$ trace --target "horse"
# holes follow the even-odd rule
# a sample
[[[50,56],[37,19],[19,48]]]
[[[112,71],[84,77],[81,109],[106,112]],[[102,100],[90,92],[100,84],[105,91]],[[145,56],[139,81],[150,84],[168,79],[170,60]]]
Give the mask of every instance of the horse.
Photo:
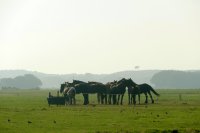
[[[65,106],[67,103],[71,105],[72,103],[75,104],[76,104],[76,100],[75,97],[76,91],[74,87],[67,87],[67,86],[66,82],[65,84],[61,84],[60,93],[64,93],[63,94],[65,98]]]
[[[78,91],[82,92],[83,93],[87,94],[87,98],[86,104],[89,104],[89,96],[88,94],[92,94],[97,93],[97,95],[100,95],[101,99],[101,104],[102,104],[104,103],[103,98],[105,96],[105,103],[107,103],[106,96],[107,95],[105,95],[107,90],[105,85],[101,83],[97,82],[90,82],[86,83],[82,83],[78,84],[75,86],[74,86],[77,90]],[[76,82],[78,81],[74,81],[72,82]]]
[[[140,105],[140,91],[138,87],[129,86],[128,89],[128,104],[136,104],[136,100],[134,99],[136,99],[136,95],[138,95],[139,103]]]
[[[73,103],[75,105],[76,104],[76,100],[75,97],[76,91],[74,87],[66,87],[64,90],[64,95],[67,95],[68,99],[68,104],[72,105]]]
[[[107,84],[109,87],[109,92],[108,90],[109,94],[109,104],[111,104],[111,97],[113,97],[113,104],[119,104],[119,101],[121,105],[123,104],[123,100],[124,94],[126,90],[126,87],[132,86],[132,81],[133,80],[129,79],[122,78],[122,79],[116,82]],[[115,96],[119,95],[118,96],[118,97]],[[121,101],[120,99],[121,96]]]
[[[113,94],[113,89],[112,91],[113,85],[114,87],[117,83],[117,82],[115,79],[113,82],[109,82],[105,84],[107,88],[107,93],[109,97],[108,98],[108,104],[111,104],[111,98],[113,98],[113,104],[116,104],[116,94]]]
[[[76,93],[82,93],[84,97],[84,105],[90,104],[89,103],[89,95],[87,94],[94,93],[100,94],[100,95],[102,98],[104,93],[104,95],[106,94],[106,90],[107,90],[105,85],[101,83],[97,82],[88,82],[88,83],[81,81],[77,80],[73,80],[73,82],[72,83],[68,83],[67,82],[68,86],[74,87],[76,91]],[[100,99],[102,99],[101,102],[103,105],[104,101],[103,103],[103,98]],[[107,103],[107,100],[104,102]]]
[[[98,104],[105,104],[103,103],[107,104],[107,88],[103,83],[92,81],[88,81],[88,84],[92,85],[90,86],[96,89],[97,91],[97,98]]]
[[[133,97],[135,96],[134,93],[138,94],[137,91],[138,93],[138,89],[134,86],[138,85],[134,82],[133,81],[132,79],[129,79],[130,83],[131,81],[131,86],[128,86],[128,104],[132,104],[133,102]]]
[[[152,91],[156,96],[160,96],[149,84],[145,83],[143,84],[138,84],[140,85],[134,84],[132,87],[131,89],[130,87],[133,101],[134,104],[136,104],[136,100],[135,99],[136,95],[138,95],[139,103],[140,105],[140,94],[144,93],[146,98],[145,101],[145,103],[148,103],[148,95],[147,95],[148,93],[151,99],[152,103],[154,103],[154,100],[151,94]]]
[[[87,87],[83,88],[78,87],[81,85],[78,84],[83,84],[80,86],[83,86],[84,84],[84,86],[88,83],[81,81],[77,80],[73,80],[73,82],[72,83],[66,82],[65,82],[68,87],[74,87],[76,91],[77,94],[82,93],[83,97],[84,97],[84,101],[83,105],[85,105],[89,104],[88,94],[86,92],[85,94],[85,89],[87,89]]]

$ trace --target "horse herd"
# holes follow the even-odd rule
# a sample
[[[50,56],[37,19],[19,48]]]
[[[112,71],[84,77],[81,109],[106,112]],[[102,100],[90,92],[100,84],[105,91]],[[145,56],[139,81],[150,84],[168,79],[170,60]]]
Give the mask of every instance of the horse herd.
[[[82,93],[84,99],[84,103],[82,104],[86,105],[89,104],[89,94],[93,94],[96,93],[97,95],[97,99],[99,104],[123,104],[123,99],[126,89],[127,86],[128,90],[128,103],[131,104],[136,104],[136,95],[138,95],[139,105],[140,103],[140,94],[144,93],[146,98],[145,103],[148,103],[148,93],[150,97],[153,104],[154,103],[153,96],[152,98],[151,92],[152,92],[157,96],[159,96],[159,94],[149,85],[145,83],[146,84],[136,84],[131,78],[129,79],[122,78],[121,80],[117,81],[109,82],[105,84],[98,82],[85,82],[77,80],[73,80],[73,82],[72,83],[68,82],[62,83],[60,89],[60,93],[64,93],[62,94],[69,100],[66,100],[66,104],[76,104],[76,102],[75,95],[78,94]]]

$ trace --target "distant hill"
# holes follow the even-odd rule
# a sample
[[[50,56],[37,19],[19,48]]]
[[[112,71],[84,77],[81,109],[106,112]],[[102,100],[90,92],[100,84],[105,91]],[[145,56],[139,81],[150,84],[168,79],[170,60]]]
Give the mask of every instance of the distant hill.
[[[152,77],[151,81],[155,86],[157,88],[174,88],[178,89],[180,88],[184,89],[189,88],[200,88],[200,71],[180,71],[168,70],[164,70],[166,71],[161,71],[157,73]]]
[[[159,72],[159,70],[147,70],[129,71],[124,71],[108,74],[93,74],[89,73],[83,74],[65,74],[61,75],[57,74],[47,74],[39,72],[34,71],[20,70],[0,70],[0,79],[5,78],[14,78],[21,75],[30,74],[34,75],[42,81],[42,85],[41,88],[59,88],[60,84],[66,81],[72,82],[71,81],[74,79],[85,81],[96,81],[104,83],[109,82],[114,80],[118,80],[122,78],[132,78],[135,82],[139,84],[144,82],[147,83],[151,84],[150,80],[155,73]]]
[[[25,89],[37,89],[35,88],[39,89],[39,88],[42,84],[41,80],[39,79],[35,76],[31,74],[26,74],[22,76],[17,76],[14,78],[1,78],[0,83],[0,87],[4,89],[12,88]]]

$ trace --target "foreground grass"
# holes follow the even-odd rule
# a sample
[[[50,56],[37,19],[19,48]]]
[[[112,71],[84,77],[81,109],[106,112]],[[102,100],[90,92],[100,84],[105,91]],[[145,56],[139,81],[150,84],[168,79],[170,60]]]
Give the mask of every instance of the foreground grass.
[[[90,102],[92,104],[86,106],[82,105],[82,96],[77,94],[77,101],[78,105],[72,106],[48,106],[46,98],[47,98],[49,90],[32,90],[0,91],[0,132],[12,133],[17,132],[53,132],[51,133],[60,132],[72,132],[81,133],[94,132],[98,133],[103,132],[163,132],[169,132],[173,130],[177,130],[180,132],[198,132],[200,129],[200,90],[192,90],[157,90],[161,95],[156,103],[145,105],[145,104],[133,106],[134,105],[127,105],[127,94],[124,99],[124,105],[100,105],[96,104],[96,95],[90,95]],[[57,91],[51,91],[55,96]],[[144,101],[144,96],[141,100]],[[28,123],[29,120],[32,123]]]

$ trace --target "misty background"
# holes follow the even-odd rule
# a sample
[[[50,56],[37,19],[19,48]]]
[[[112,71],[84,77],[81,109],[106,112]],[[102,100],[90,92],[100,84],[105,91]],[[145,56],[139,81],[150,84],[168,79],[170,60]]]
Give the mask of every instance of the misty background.
[[[104,74],[117,72],[127,70],[132,70],[136,66],[140,66],[140,70],[196,70],[200,69],[200,17],[200,0],[169,0],[165,1],[157,0],[86,0],[57,0],[0,0],[0,70],[17,70],[15,69],[32,70],[47,73],[59,74],[80,73],[78,74],[91,73]]]
[[[1,70],[0,73],[0,87],[4,89],[9,89],[7,88],[16,89],[20,88],[25,89],[37,89],[41,88],[46,89],[59,89],[61,83],[64,83],[65,81],[72,82],[73,79],[84,81],[86,82],[91,81],[95,81],[105,83],[110,82],[114,80],[119,80],[122,78],[132,78],[132,80],[138,84],[147,83],[151,85],[155,88],[164,89],[195,89],[200,88],[200,71],[186,71],[164,70],[146,70],[128,71],[124,71],[108,74],[94,74],[90,73],[82,74],[62,74],[64,75],[58,74],[47,74],[34,71],[18,70]]]
[[[123,78],[132,78],[137,84],[148,83],[157,88],[199,88],[200,52],[200,0],[168,0],[166,1],[158,0],[63,0],[0,0],[0,84],[2,87],[31,88],[58,88],[61,83],[75,79],[86,81],[96,81],[104,83]],[[31,86],[26,86],[28,82]],[[176,71],[167,71],[169,70],[178,70]]]

